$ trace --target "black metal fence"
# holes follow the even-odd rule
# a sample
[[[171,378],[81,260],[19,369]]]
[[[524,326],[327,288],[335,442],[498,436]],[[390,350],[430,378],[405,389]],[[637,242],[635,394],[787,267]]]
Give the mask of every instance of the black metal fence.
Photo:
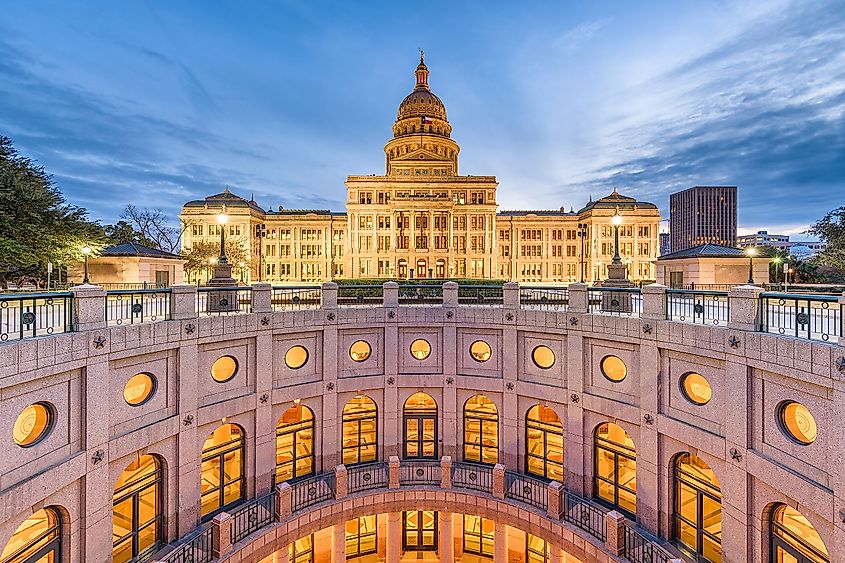
[[[563,510],[561,515],[561,519],[572,524],[598,538],[603,542],[607,540],[607,530],[605,518],[606,510],[588,500],[568,492],[564,490],[564,495]]]
[[[295,512],[327,500],[333,499],[335,495],[335,477],[334,472],[329,472],[305,479],[297,481],[291,483],[291,510]]]
[[[175,549],[166,555],[162,561],[164,563],[207,563],[213,560],[212,543],[212,528],[209,526],[201,531],[195,536],[178,545]]]
[[[252,287],[201,287],[197,289],[197,315],[224,315],[248,313],[252,312]]]
[[[388,485],[389,474],[387,462],[375,462],[356,466],[348,467],[347,472],[347,489],[350,494],[357,492],[380,488],[386,488]]]
[[[727,292],[713,291],[693,291],[668,289],[666,293],[666,319],[684,322],[727,326],[729,318],[729,298]]]
[[[493,478],[491,466],[461,462],[453,462],[452,467],[452,486],[492,493]]]
[[[458,302],[460,305],[477,306],[494,306],[503,304],[503,286],[499,285],[461,285],[458,289]]]
[[[760,311],[761,331],[809,339],[826,341],[841,336],[842,316],[843,312],[837,296],[831,296],[776,293],[761,293],[760,298]]]
[[[632,529],[627,523],[624,527],[624,547],[623,556],[633,563],[668,563],[676,557],[661,547],[656,543],[656,539],[646,537],[642,532]]]
[[[567,286],[555,287],[540,287],[520,286],[520,305],[522,309],[537,310],[566,311],[568,307],[569,298]]]
[[[337,301],[339,306],[379,306],[383,304],[383,285],[339,285]]]
[[[0,295],[0,341],[16,340],[71,331],[73,319],[73,294],[69,292],[59,292],[57,293],[36,293]]]
[[[231,528],[231,539],[232,543],[236,543],[261,528],[269,524],[274,520],[275,508],[275,491],[260,498],[251,500],[240,506],[236,510],[231,513],[232,517]]]
[[[399,477],[400,485],[432,485],[439,486],[441,482],[441,468],[440,461],[433,461],[414,460],[410,461],[404,461],[400,464],[399,473]]]
[[[148,289],[146,290],[110,290],[106,292],[105,303],[105,317],[108,325],[118,325],[151,322],[171,319],[171,289]]]
[[[623,316],[639,317],[642,309],[642,296],[639,288],[613,288],[604,287],[600,288],[588,288],[588,312],[596,314],[605,314]]]
[[[442,285],[417,284],[415,285],[400,285],[398,291],[398,303],[401,305],[437,305],[443,303],[443,289]]]
[[[271,304],[274,311],[316,309],[321,307],[322,291],[319,286],[274,286],[271,290]]]
[[[540,509],[544,511],[548,510],[548,495],[547,482],[533,476],[507,471],[505,477],[505,497],[523,502]]]

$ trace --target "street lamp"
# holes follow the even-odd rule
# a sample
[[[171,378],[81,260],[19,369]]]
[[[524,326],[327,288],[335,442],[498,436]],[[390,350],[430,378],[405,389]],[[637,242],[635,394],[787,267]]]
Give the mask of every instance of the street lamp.
[[[756,247],[751,246],[746,249],[746,252],[749,257],[749,270],[748,285],[754,285],[753,272],[753,258],[756,254]]]
[[[244,274],[243,270],[244,266],[244,262],[240,260],[239,264],[240,276],[240,280],[242,284],[244,280]]]
[[[88,258],[91,252],[91,248],[85,245],[81,250],[84,256],[84,275],[83,284],[89,284],[89,275]]]
[[[619,251],[619,228],[623,220],[622,216],[618,214],[618,209],[617,207],[615,214],[611,217],[611,221],[614,227],[614,255],[612,260],[612,264],[621,264],[621,259]]]
[[[775,265],[775,271],[774,282],[779,285],[778,267],[781,263],[782,259],[778,256],[773,258],[773,261]]]
[[[585,282],[585,269],[586,265],[585,254],[585,244],[587,236],[588,228],[587,223],[578,223],[577,229],[577,235],[581,242],[581,269],[580,282],[583,283]]]
[[[219,264],[229,264],[225,252],[225,226],[228,221],[228,217],[224,210],[217,215],[217,222],[220,227],[221,231],[220,246],[220,254],[218,260]]]

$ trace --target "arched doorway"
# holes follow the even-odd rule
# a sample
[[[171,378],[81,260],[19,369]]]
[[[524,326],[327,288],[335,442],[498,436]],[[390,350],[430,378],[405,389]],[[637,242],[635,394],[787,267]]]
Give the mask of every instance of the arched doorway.
[[[435,274],[437,278],[446,278],[446,267],[444,259],[438,259],[436,262],[436,274]]]
[[[406,259],[399,259],[397,263],[397,278],[404,279],[408,277],[408,264]]]
[[[282,414],[276,429],[276,458],[275,483],[280,483],[309,476],[315,474],[314,429],[314,414],[309,408],[297,403]]]
[[[496,405],[484,395],[476,395],[467,400],[464,406],[464,461],[493,465],[498,463],[498,413]]]
[[[594,498],[602,503],[621,510],[631,515],[636,514],[636,452],[633,440],[620,426],[609,422],[598,425],[594,433]]]
[[[812,524],[797,510],[782,503],[773,510],[770,523],[771,563],[829,563],[830,559],[826,546]]]
[[[378,457],[378,439],[377,408],[375,402],[369,397],[362,395],[354,396],[344,407],[342,414],[342,463],[347,466],[377,461]]]
[[[438,423],[437,412],[437,404],[431,396],[422,392],[416,392],[405,401],[403,409],[403,459],[438,459],[437,444],[437,427]]]
[[[140,560],[157,550],[163,540],[163,477],[162,464],[155,455],[143,455],[127,466],[118,479],[113,494],[113,562],[118,563]]]
[[[1,563],[58,563],[62,561],[61,538],[61,518],[59,512],[52,508],[44,508],[35,512],[20,525],[5,546],[0,557]]]
[[[214,430],[204,443],[202,451],[201,478],[201,513],[203,520],[208,520],[218,513],[240,502],[245,496],[245,436],[242,428],[234,424],[223,424]]]
[[[721,494],[719,482],[711,468],[701,459],[689,453],[682,453],[675,457],[673,464],[674,497],[673,506],[673,538],[681,549],[699,561],[717,563],[722,561],[721,536],[722,517],[721,504]]]
[[[554,410],[544,405],[538,404],[530,408],[526,416],[526,472],[535,475],[548,479],[563,482],[563,424]]]
[[[427,270],[427,262],[423,259],[418,259],[416,265],[416,277],[421,279],[429,277]]]

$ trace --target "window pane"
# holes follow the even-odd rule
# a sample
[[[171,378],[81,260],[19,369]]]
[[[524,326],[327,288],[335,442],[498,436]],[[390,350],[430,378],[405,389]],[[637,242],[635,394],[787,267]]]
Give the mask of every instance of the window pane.
[[[679,488],[680,514],[690,522],[697,522],[697,506],[696,502],[697,496],[696,491],[684,484],[679,484]]]
[[[151,486],[143,490],[138,494],[139,500],[138,513],[139,511],[139,526],[143,526],[156,518],[159,513],[158,486]]]

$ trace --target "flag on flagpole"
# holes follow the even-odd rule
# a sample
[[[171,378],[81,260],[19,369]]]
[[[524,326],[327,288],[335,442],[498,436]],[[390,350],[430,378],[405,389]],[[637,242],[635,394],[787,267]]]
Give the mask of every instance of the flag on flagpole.
[[[425,116],[423,116],[422,119],[422,124],[431,124],[433,123],[433,119]]]

